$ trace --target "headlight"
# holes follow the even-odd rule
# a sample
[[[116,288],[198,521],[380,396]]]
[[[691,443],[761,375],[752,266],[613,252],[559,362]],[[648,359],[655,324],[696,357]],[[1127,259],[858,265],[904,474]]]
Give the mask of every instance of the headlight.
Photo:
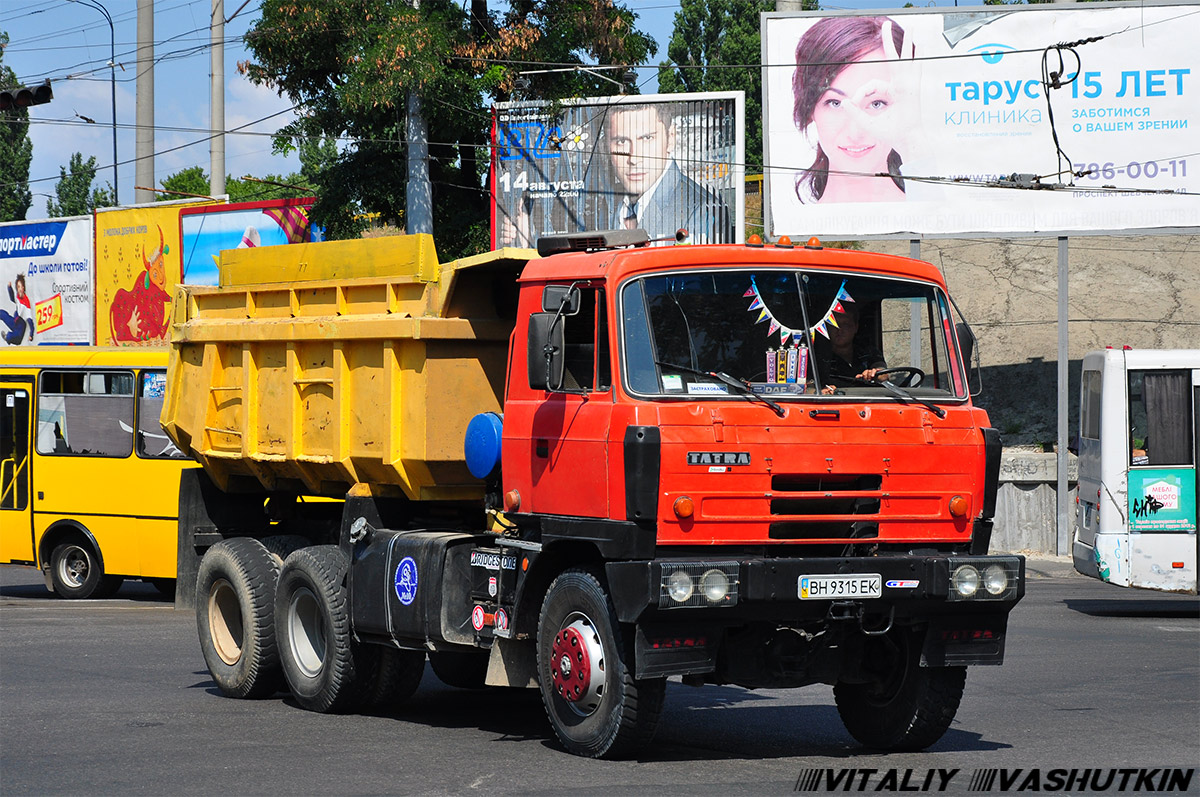
[[[996,596],[1001,594],[1008,588],[1008,577],[1003,567],[997,564],[994,564],[987,567],[983,572],[983,584],[986,591],[991,595]]]
[[[963,557],[952,557],[948,558],[949,576],[947,601],[1002,601],[1016,599],[1022,592],[1021,561],[1019,557],[991,555],[973,558]]]
[[[681,570],[675,570],[669,577],[667,584],[667,592],[670,598],[678,603],[682,603],[686,601],[693,595],[694,589],[693,581],[689,574]]]
[[[660,589],[658,597],[658,606],[663,609],[728,607],[738,605],[740,561],[702,561],[661,561],[657,563],[660,575]]]
[[[978,591],[980,584],[980,575],[978,570],[970,565],[962,565],[955,570],[951,578],[951,582],[954,589],[962,598],[971,598]]]
[[[719,569],[710,569],[701,576],[700,588],[705,598],[712,603],[718,603],[726,598],[729,592],[729,578]]]

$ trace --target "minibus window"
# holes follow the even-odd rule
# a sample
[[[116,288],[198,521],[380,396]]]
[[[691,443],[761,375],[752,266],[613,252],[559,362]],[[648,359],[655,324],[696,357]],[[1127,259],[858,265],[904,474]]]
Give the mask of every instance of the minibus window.
[[[67,372],[47,371],[42,373],[38,412],[37,452],[44,455],[71,455],[117,457],[128,457],[132,452],[134,414],[133,377],[132,372]]]
[[[1097,370],[1085,370],[1082,376],[1082,392],[1083,400],[1081,410],[1081,436],[1088,439],[1098,440],[1100,436],[1101,420],[1101,372]]]
[[[1190,374],[1186,371],[1144,370],[1129,372],[1130,450],[1133,464],[1145,464],[1151,466],[1176,465],[1191,465],[1193,460],[1192,421],[1192,409],[1190,397]]]

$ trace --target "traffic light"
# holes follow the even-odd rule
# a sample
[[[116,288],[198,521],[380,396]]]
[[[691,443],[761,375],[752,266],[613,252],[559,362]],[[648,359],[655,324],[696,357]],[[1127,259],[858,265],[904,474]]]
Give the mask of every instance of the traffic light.
[[[46,78],[41,85],[33,87],[21,86],[0,90],[0,111],[7,111],[11,109],[19,109],[34,105],[47,103],[54,99],[50,80]]]

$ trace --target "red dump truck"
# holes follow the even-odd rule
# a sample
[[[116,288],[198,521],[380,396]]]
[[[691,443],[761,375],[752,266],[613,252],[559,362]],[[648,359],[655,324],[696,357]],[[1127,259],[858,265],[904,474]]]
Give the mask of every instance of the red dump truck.
[[[570,753],[600,758],[626,755],[650,741],[669,679],[766,689],[828,683],[849,734],[867,747],[918,750],[940,739],[959,707],[968,666],[1002,663],[1008,614],[1024,594],[1024,558],[988,554],[1000,459],[1000,437],[970,398],[972,336],[955,314],[940,272],[925,262],[807,244],[649,247],[642,230],[542,238],[538,252],[509,249],[440,265],[428,236],[313,244],[223,253],[219,287],[182,287],[175,299],[164,428],[204,468],[186,472],[181,485],[178,603],[195,607],[203,653],[216,684],[230,697],[257,697],[288,688],[303,708],[327,712],[394,704],[415,691],[426,662],[448,685],[539,687],[554,734]]]

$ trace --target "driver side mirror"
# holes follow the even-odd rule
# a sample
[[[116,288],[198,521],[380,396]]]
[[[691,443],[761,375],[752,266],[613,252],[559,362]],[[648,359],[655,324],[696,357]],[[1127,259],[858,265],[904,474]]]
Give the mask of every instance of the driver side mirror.
[[[542,311],[550,313],[560,313],[564,316],[572,316],[579,313],[581,304],[581,291],[576,285],[565,286],[559,285],[549,285],[544,288],[542,298]]]
[[[973,396],[978,395],[982,388],[981,378],[974,364],[974,358],[976,339],[969,325],[964,322],[960,322],[955,325],[955,329],[959,344],[967,377],[968,392]]]
[[[527,344],[527,366],[529,387],[534,390],[554,391],[560,390],[563,383],[565,355],[565,343],[564,324],[556,311],[530,314]]]

